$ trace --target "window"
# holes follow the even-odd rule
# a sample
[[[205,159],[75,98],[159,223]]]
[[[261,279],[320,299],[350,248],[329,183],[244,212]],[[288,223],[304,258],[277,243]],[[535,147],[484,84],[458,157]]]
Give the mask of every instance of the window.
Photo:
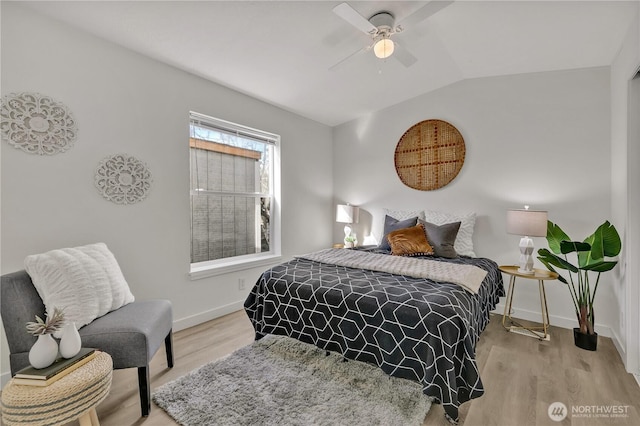
[[[190,159],[191,246],[191,276],[196,277],[224,273],[272,262],[280,254],[279,201],[279,136],[222,120],[191,112],[189,141]]]

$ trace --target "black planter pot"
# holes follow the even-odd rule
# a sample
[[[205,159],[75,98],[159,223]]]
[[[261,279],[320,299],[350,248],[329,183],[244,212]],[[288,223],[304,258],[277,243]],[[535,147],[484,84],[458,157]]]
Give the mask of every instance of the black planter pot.
[[[583,349],[592,351],[596,351],[597,347],[597,343],[598,335],[597,333],[593,334],[581,333],[579,328],[573,328],[574,336],[574,342],[576,346]]]

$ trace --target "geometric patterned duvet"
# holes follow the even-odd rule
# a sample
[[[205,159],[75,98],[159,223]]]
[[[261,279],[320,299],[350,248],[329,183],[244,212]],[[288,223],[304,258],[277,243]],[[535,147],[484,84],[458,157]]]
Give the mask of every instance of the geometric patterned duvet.
[[[475,360],[475,348],[480,334],[489,322],[489,312],[494,309],[504,291],[501,274],[496,263],[488,259],[460,257],[456,259],[430,258],[459,264],[472,264],[488,272],[478,293],[474,295],[454,284],[316,262],[298,258],[271,268],[263,273],[243,305],[259,338],[267,334],[286,335],[326,350],[338,352],[346,358],[367,362],[376,365],[389,375],[413,380],[423,385],[423,393],[442,405],[449,420],[457,421],[459,404],[482,395],[484,391]]]

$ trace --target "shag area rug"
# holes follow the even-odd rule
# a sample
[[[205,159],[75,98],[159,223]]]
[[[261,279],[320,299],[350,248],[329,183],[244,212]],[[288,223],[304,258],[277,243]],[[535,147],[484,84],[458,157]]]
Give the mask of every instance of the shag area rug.
[[[418,383],[388,376],[375,366],[356,361],[344,361],[341,355],[323,350],[287,337],[268,335],[262,339],[236,351],[227,357],[205,365],[153,391],[153,401],[183,426],[220,425],[385,425],[421,425],[431,406],[430,400],[424,395]]]

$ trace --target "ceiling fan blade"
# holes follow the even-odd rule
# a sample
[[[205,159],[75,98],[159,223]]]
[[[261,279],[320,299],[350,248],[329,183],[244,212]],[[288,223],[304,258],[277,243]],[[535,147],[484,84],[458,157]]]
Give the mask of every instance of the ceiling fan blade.
[[[361,15],[354,9],[346,3],[342,3],[333,8],[333,12],[349,23],[357,28],[361,31],[367,34],[374,34],[377,32],[377,28]]]
[[[448,0],[446,1],[432,1],[427,4],[408,16],[404,18],[397,24],[396,28],[406,29],[411,27],[426,19],[448,6],[454,1]]]
[[[340,69],[351,59],[357,56],[362,53],[370,51],[373,45],[368,45],[352,53],[333,65],[327,70],[332,71],[336,71]]]
[[[392,57],[396,59],[406,67],[410,67],[417,62],[417,58],[407,50],[400,45],[396,42],[394,47],[395,47]]]

